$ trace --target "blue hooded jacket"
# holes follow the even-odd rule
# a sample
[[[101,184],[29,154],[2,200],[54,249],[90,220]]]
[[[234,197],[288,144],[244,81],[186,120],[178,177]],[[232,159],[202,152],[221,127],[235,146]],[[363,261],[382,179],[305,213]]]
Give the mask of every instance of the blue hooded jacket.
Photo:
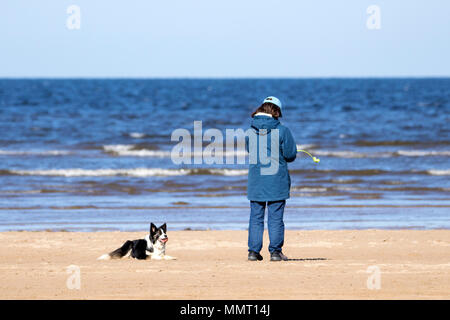
[[[281,124],[279,120],[263,115],[258,115],[253,118],[251,125],[251,130],[256,133],[257,148],[252,147],[252,151],[248,150],[251,146],[249,142],[249,136],[246,137],[246,148],[251,158],[251,152],[256,152],[257,154],[254,158],[258,160],[253,164],[249,163],[248,182],[248,199],[252,201],[276,201],[288,199],[291,183],[287,163],[296,160],[297,148],[294,139],[289,129]],[[271,139],[273,134],[272,129],[278,129],[279,147],[278,157],[271,157],[272,153],[271,146],[272,146]],[[278,165],[278,170],[273,174],[265,175],[261,173],[261,168],[267,168],[272,166]],[[260,150],[260,141],[259,136],[267,134],[267,150]],[[262,152],[269,157],[271,162],[267,164],[262,164],[259,154]],[[278,164],[273,164],[272,161],[277,161]]]

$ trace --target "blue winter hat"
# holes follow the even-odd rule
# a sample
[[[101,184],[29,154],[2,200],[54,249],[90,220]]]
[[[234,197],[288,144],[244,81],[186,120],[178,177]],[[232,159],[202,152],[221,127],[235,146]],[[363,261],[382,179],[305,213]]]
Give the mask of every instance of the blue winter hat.
[[[277,106],[281,109],[282,109],[282,105],[281,101],[277,98],[273,96],[270,96],[266,98],[263,102],[264,103],[271,103]]]

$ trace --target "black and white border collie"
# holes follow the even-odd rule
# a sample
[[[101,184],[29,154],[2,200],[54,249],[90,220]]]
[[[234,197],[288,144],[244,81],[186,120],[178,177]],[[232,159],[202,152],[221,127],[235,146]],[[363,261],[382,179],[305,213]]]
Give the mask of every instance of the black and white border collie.
[[[107,254],[100,256],[97,260],[102,260],[119,259],[125,256],[129,256],[136,259],[142,260],[150,258],[157,260],[173,260],[177,258],[165,255],[166,244],[168,240],[166,222],[158,228],[151,222],[150,229],[150,234],[143,239],[133,240],[128,240],[119,248]]]

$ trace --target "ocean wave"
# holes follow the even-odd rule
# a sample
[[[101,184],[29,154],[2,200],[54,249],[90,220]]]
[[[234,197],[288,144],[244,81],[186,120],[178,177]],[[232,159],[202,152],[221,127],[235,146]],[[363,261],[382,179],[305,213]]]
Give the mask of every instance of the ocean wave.
[[[103,148],[104,152],[118,156],[122,156],[145,157],[170,157],[171,153],[170,151],[155,150],[145,149],[137,149],[135,145],[123,145],[119,144],[117,145],[105,145],[101,148]]]
[[[337,151],[319,150],[315,150],[311,152],[315,156],[335,157],[338,158],[373,158],[388,157],[392,156],[392,153],[364,153],[352,151]]]
[[[304,150],[308,151],[308,150],[316,148],[317,146],[313,144],[298,144],[296,145],[297,149]]]
[[[422,157],[445,156],[450,156],[450,151],[421,150],[401,150],[390,152],[372,152],[368,153],[353,151],[346,151],[318,150],[314,150],[310,152],[315,156],[320,156],[342,158],[386,158],[403,156],[406,157]]]
[[[352,143],[355,144],[353,145],[367,147],[390,146],[419,146],[417,145],[425,146],[448,145],[450,145],[450,141],[445,140],[443,141],[417,141],[397,140],[375,141],[359,140]]]
[[[314,149],[315,145],[297,145],[297,149],[309,151],[315,156],[331,157],[338,158],[386,158],[403,156],[404,157],[423,157],[446,156],[450,156],[450,150],[403,150],[380,152],[364,152],[345,150],[328,150]],[[132,144],[119,144],[117,145],[103,145],[103,151],[116,156],[147,157],[152,157],[171,158],[171,150],[154,150]],[[217,150],[215,156],[219,157],[234,156],[246,156],[249,154],[244,150],[223,151]],[[204,156],[204,151],[192,151],[190,156]]]
[[[400,150],[389,152],[364,152],[345,150],[328,150],[314,149],[314,145],[297,145],[297,149],[309,150],[312,155],[319,157],[344,158],[380,158],[403,157],[446,157],[450,156],[450,150]],[[167,158],[171,158],[171,150],[153,150],[151,146],[135,144],[119,144],[115,145],[103,145],[101,150],[109,155],[127,157],[144,157]],[[0,149],[0,156],[61,156],[74,155],[83,151],[71,150],[4,150]],[[217,157],[238,156],[249,156],[245,150],[234,150],[230,151],[224,150],[218,150],[213,156]],[[192,151],[190,156],[205,156],[205,151],[200,151],[196,152]],[[298,157],[303,156],[299,154]]]
[[[326,192],[328,189],[324,187],[292,187],[291,190],[295,192],[295,191],[304,192],[313,193]]]
[[[130,135],[129,136],[132,138],[137,139],[141,139],[147,136],[146,135],[145,133],[136,132],[132,132],[128,134]]]
[[[247,175],[248,169],[207,168],[194,168],[190,169],[182,168],[178,169],[156,168],[141,168],[119,169],[92,169],[72,168],[70,169],[27,170],[0,170],[0,175],[17,175],[40,176],[63,176],[67,177],[100,176],[121,176],[140,177],[163,176],[209,175],[232,176],[242,176]],[[407,171],[392,171],[377,169],[345,170],[319,170],[293,169],[289,171],[291,175],[320,174],[339,176],[363,176],[386,175],[450,175],[450,170],[445,170],[433,169],[421,171],[417,170]]]
[[[427,170],[427,173],[431,175],[436,175],[440,176],[445,175],[450,175],[450,170],[448,169],[446,170]]]
[[[171,151],[158,150],[154,150],[143,148],[141,148],[137,145],[104,145],[103,148],[104,152],[117,156],[145,157],[152,157],[171,158]],[[238,156],[247,156],[248,154],[245,150],[241,150],[225,151],[219,150],[212,154],[217,157]],[[197,152],[193,151],[191,153],[191,157],[198,156],[204,156],[206,152],[202,151]]]
[[[314,145],[297,145],[297,148],[303,150],[311,150],[311,153],[315,156],[319,156],[341,158],[385,158],[403,156],[411,157],[440,156],[450,156],[450,151],[441,151],[409,150],[402,150],[391,152],[376,152],[366,153],[354,151],[336,150],[314,150]],[[150,157],[171,158],[171,151],[161,150],[155,150],[139,147],[139,145],[127,144],[119,144],[117,145],[105,145],[102,147],[104,152],[117,156],[140,157]],[[244,150],[223,151],[219,150],[217,150],[215,156],[219,157],[234,156],[246,156],[249,154]],[[198,152],[192,151],[190,156],[204,156],[205,154],[203,150]]]
[[[246,175],[248,171],[244,169],[174,169],[152,168],[142,168],[120,169],[85,169],[75,168],[73,169],[60,169],[38,170],[0,170],[0,175],[17,175],[40,176],[53,176],[76,177],[88,177],[117,176],[143,177],[158,176],[173,176],[196,175],[212,175],[233,176]]]
[[[58,150],[47,150],[43,151],[31,150],[0,150],[0,157],[1,155],[10,156],[28,156],[26,155],[33,156],[62,156],[71,154],[71,152],[70,151]]]
[[[401,156],[417,157],[428,156],[450,156],[450,151],[436,151],[430,150],[432,151],[418,150],[400,150],[396,152],[396,153]]]
[[[340,170],[335,170],[331,169],[325,170],[319,170],[315,169],[311,170],[301,169],[293,169],[289,171],[291,175],[314,174],[324,174],[336,176],[364,176],[387,175],[450,175],[450,170],[431,169],[429,170],[415,170],[395,171],[379,169],[368,169]],[[333,182],[337,182],[337,180],[332,180]],[[354,181],[358,183],[358,180]]]
[[[378,169],[345,170],[335,170],[329,169],[323,170],[311,169],[313,170],[301,169],[293,169],[288,171],[293,175],[310,174],[324,174],[338,176],[369,176],[387,174],[414,174],[418,172],[414,172],[408,171],[409,172],[401,171],[390,171]]]

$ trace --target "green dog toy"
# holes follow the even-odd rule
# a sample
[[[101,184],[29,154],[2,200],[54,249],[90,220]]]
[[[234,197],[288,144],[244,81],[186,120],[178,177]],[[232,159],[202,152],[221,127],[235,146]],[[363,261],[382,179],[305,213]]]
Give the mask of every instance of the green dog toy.
[[[304,150],[297,149],[297,152],[301,152],[305,153],[311,157],[315,163],[319,163],[320,161],[320,159],[313,156],[308,152]]]

